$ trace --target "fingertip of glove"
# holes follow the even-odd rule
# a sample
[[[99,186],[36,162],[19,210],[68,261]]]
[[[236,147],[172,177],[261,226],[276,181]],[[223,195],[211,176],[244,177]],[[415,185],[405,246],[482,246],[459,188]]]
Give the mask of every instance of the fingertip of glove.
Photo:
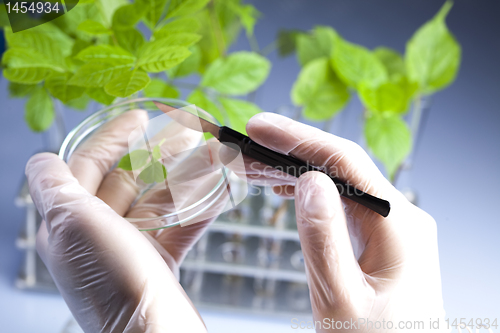
[[[314,217],[313,220],[320,221],[331,218],[334,216],[341,205],[338,191],[335,185],[329,177],[321,172],[311,171],[300,176],[295,187],[295,198],[297,207],[299,207],[300,212],[310,217]]]
[[[260,127],[265,126],[270,124],[274,126],[278,123],[283,122],[283,121],[289,119],[275,113],[267,112],[262,112],[253,116],[248,122],[246,126],[247,134],[248,132],[251,136],[251,132],[252,132]]]
[[[52,153],[44,152],[45,153],[41,153],[33,155],[28,161],[25,168],[25,173],[27,176],[31,173],[33,169],[38,167],[41,163],[48,161],[54,160],[55,159],[59,159],[59,158],[56,154]]]

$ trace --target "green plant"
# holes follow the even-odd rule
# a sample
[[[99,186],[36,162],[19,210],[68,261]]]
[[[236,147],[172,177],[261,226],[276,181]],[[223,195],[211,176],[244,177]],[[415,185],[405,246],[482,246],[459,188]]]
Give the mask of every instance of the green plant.
[[[77,6],[62,16],[50,22],[21,32],[13,33],[6,25],[8,21],[2,20],[8,49],[2,57],[3,74],[10,82],[10,93],[12,97],[27,98],[25,118],[30,128],[35,131],[44,131],[50,126],[54,118],[54,98],[69,106],[84,109],[91,99],[105,105],[113,103],[116,98],[136,97],[139,93],[149,97],[164,97],[177,98],[181,95],[178,88],[188,87],[192,90],[185,99],[209,111],[222,123],[230,122],[238,130],[243,131],[246,121],[261,110],[251,102],[236,98],[256,90],[266,79],[270,70],[270,61],[255,52],[236,52],[228,54],[227,50],[243,27],[250,38],[253,34],[253,28],[259,14],[253,6],[242,4],[240,0],[138,0],[132,3],[125,0],[81,0]],[[191,74],[199,74],[199,84],[185,84],[181,78]]]
[[[302,68],[291,92],[291,100],[308,120],[327,121],[343,110],[353,94],[357,94],[365,107],[364,136],[368,147],[383,164],[390,179],[394,181],[398,169],[411,150],[415,129],[411,130],[404,118],[412,105],[415,119],[420,118],[422,97],[433,94],[451,84],[455,79],[460,63],[461,48],[446,26],[445,19],[453,4],[447,0],[435,17],[419,28],[407,43],[404,56],[389,48],[381,47],[371,50],[347,41],[331,27],[319,26],[310,32],[280,31],[275,43],[260,50],[253,35],[253,29],[259,14],[255,8],[238,0],[138,0],[132,3],[125,0],[82,0],[73,10],[49,23],[14,34],[5,28],[5,35],[9,49],[2,58],[3,74],[10,82],[11,97],[28,97],[26,105],[26,121],[34,131],[43,131],[49,127],[54,117],[53,99],[57,99],[69,106],[84,109],[90,98],[107,106],[117,98],[136,97],[139,93],[149,97],[180,97],[180,88],[188,88],[187,101],[206,110],[222,123],[229,124],[238,131],[245,132],[245,124],[250,117],[262,110],[251,101],[252,94],[266,79],[270,70],[270,63],[263,55],[276,47],[281,57],[295,53]],[[253,51],[227,52],[228,48],[237,38],[243,28]],[[183,78],[196,73],[199,78],[196,84],[183,82]]]
[[[436,15],[415,32],[407,44],[404,56],[389,48],[379,47],[372,51],[343,39],[338,32],[329,27],[321,26],[317,27],[309,33],[301,33],[296,31],[282,32],[278,35],[280,53],[287,55],[296,50],[297,57],[302,69],[292,89],[291,97],[294,104],[301,107],[305,118],[323,121],[333,117],[347,105],[351,94],[356,92],[365,108],[364,135],[367,145],[373,153],[384,165],[390,179],[394,181],[398,169],[411,150],[413,134],[403,118],[413,104],[415,118],[420,117],[422,96],[433,94],[451,84],[454,80],[459,69],[461,54],[460,46],[446,26],[445,19],[452,6],[452,1],[447,1]]]

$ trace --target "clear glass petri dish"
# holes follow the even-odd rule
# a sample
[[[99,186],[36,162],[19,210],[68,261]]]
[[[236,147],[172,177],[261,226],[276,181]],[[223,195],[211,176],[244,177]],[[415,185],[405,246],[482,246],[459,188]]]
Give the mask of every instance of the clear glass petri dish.
[[[224,197],[227,193],[230,170],[223,165],[219,165],[215,173],[203,176],[209,177],[209,181],[203,181],[203,185],[198,185],[201,181],[194,180],[195,194],[190,196],[189,200],[180,205],[172,205],[170,201],[162,203],[156,200],[154,204],[167,206],[170,202],[170,209],[165,210],[160,209],[161,213],[151,215],[151,211],[146,211],[142,217],[140,211],[132,217],[125,216],[125,219],[143,231],[160,229],[178,225],[186,225],[200,221],[206,218],[215,216],[226,209],[220,208],[214,213],[209,212],[214,204],[221,206],[220,202],[224,201]],[[151,102],[156,101],[181,109],[190,106],[187,102],[175,99],[161,98],[138,98],[117,103],[101,110],[89,116],[68,134],[63,142],[59,152],[59,157],[67,163],[75,151],[104,125],[127,112],[140,109],[146,111],[150,120],[156,120],[161,117],[161,126],[168,126],[168,122],[173,122]],[[130,171],[131,175],[138,185],[139,189],[137,197],[132,204],[131,209],[140,202],[142,198],[148,195],[152,197],[152,191],[168,191],[169,197],[173,197],[171,188],[164,188],[162,184],[146,184]],[[194,154],[206,151],[206,141],[203,135],[200,135],[199,145],[185,153],[179,159],[192,159]],[[219,124],[215,118],[201,109],[197,109],[199,115],[215,124]],[[182,161],[177,164],[177,169],[173,170],[185,169]],[[176,182],[169,181],[166,186],[170,183]],[[112,169],[116,168],[117,162]],[[124,156],[130,152],[126,151]]]

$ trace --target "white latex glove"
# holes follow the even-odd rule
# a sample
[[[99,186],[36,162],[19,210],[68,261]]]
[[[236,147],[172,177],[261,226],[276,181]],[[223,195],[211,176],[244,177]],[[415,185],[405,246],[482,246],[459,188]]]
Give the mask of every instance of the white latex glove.
[[[37,154],[30,159],[26,167],[31,196],[44,221],[37,235],[37,249],[74,316],[85,332],[206,332],[204,323],[175,277],[182,260],[212,219],[184,227],[178,226],[151,232],[140,232],[121,216],[146,217],[168,212],[173,207],[165,202],[169,195],[164,185],[155,191],[150,191],[130,210],[130,206],[136,197],[138,189],[129,172],[120,169],[108,170],[128,151],[128,134],[140,124],[148,120],[146,111],[130,111],[105,125],[75,152],[67,165],[55,155],[49,153]],[[189,147],[190,138],[180,131],[177,143]],[[174,142],[163,144],[162,149],[173,149]]]
[[[396,329],[400,321],[423,321],[427,332],[438,332],[429,328],[429,319],[440,320],[441,330],[445,327],[438,253],[436,224],[432,217],[411,203],[386,180],[362,148],[352,142],[273,113],[262,113],[253,117],[247,125],[247,132],[253,140],[273,150],[294,156],[313,165],[327,167],[330,173],[368,193],[387,200],[391,203],[391,213],[385,218],[354,202],[340,196],[335,185],[326,175],[319,172],[307,172],[296,181],[292,177],[268,168],[255,160],[246,158],[248,177],[261,184],[268,182],[278,194],[294,194],[298,229],[305,262],[314,320],[322,321],[326,318],[332,318],[337,321],[348,321],[363,318],[367,321],[392,321]],[[316,328],[317,332],[350,332],[356,329],[328,329],[327,324]],[[404,330],[377,329],[366,327],[359,332],[395,332]]]

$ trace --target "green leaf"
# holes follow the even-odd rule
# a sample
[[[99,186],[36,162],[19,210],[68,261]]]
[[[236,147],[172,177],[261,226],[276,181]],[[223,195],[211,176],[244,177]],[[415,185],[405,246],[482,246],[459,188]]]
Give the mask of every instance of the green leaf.
[[[96,46],[91,46],[78,53],[76,57],[78,59],[85,62],[94,61],[99,61],[103,62],[108,61],[112,63],[129,64],[133,64],[136,59],[132,54],[119,47],[107,45],[98,45]]]
[[[306,64],[304,68],[300,72],[299,76],[292,89],[291,96],[293,103],[296,105],[304,106],[304,116],[309,119],[314,120],[325,120],[330,118],[346,106],[350,96],[346,86],[343,82],[339,80],[335,73],[330,67],[328,58],[324,57],[313,60]]]
[[[8,81],[24,84],[33,84],[41,82],[45,78],[50,75],[51,71],[47,69],[43,68],[8,68],[3,70],[3,75]]]
[[[166,139],[164,137],[157,145],[153,147],[152,154],[152,158],[155,160],[160,160],[162,157],[161,150],[161,146],[165,143]]]
[[[387,73],[382,63],[374,54],[364,47],[345,41],[338,35],[335,40],[332,61],[332,65],[341,79],[350,86],[355,87],[362,81],[368,84],[375,86],[385,82],[388,78]]]
[[[140,52],[139,58],[137,62],[137,66],[140,67],[146,71],[156,73],[169,69],[177,65],[187,58],[191,53],[186,47],[178,46],[171,46],[164,44],[163,39],[152,42],[149,42],[145,44]]]
[[[223,59],[217,59],[207,70],[200,85],[213,88],[221,93],[233,95],[243,95],[255,90],[264,82],[268,75],[271,67],[270,62],[265,58],[256,53],[250,52],[243,51],[234,53]]]
[[[276,40],[278,53],[280,57],[285,57],[295,52],[297,43],[298,36],[303,33],[298,30],[279,30]]]
[[[38,53],[28,49],[12,48],[3,53],[2,62],[7,68],[14,69],[40,68],[50,69],[61,72],[65,70],[64,66],[60,64],[54,63],[49,59],[43,56]]]
[[[195,18],[191,17],[181,17],[167,23],[162,28],[158,30],[153,33],[154,37],[158,33],[166,35],[167,32],[171,33],[188,32],[196,32],[200,29],[200,24]]]
[[[94,2],[94,6],[98,11],[99,15],[102,16],[102,21],[107,24],[105,25],[109,25],[111,24],[113,15],[118,8],[126,4],[128,2],[125,0],[95,0]]]
[[[114,13],[112,20],[112,26],[114,30],[127,30],[133,28],[145,14],[148,8],[144,6],[140,6],[137,1],[136,3],[124,5],[117,9]]]
[[[111,34],[111,31],[105,27],[102,23],[92,20],[86,20],[78,25],[78,30],[88,33],[92,35],[107,34]]]
[[[5,38],[10,49],[21,49],[47,61],[55,67],[60,67],[64,62],[64,58],[71,54],[73,40],[50,22],[47,22],[42,25],[29,29],[15,33],[5,31]]]
[[[152,155],[153,159],[157,160],[161,159],[161,145],[157,145],[153,147]]]
[[[389,178],[393,181],[396,172],[399,166],[404,160],[411,150],[411,135],[407,125],[398,115],[391,113],[386,113],[380,114],[376,113],[370,115],[366,121],[364,130],[365,136],[368,146],[379,160],[384,164]]]
[[[85,111],[87,108],[89,101],[90,103],[90,97],[85,94],[84,94],[78,98],[71,100],[66,103],[67,106],[75,110],[80,111]]]
[[[74,43],[71,51],[71,55],[74,56],[75,56],[82,51],[92,45],[91,42],[79,39],[76,39]]]
[[[210,0],[171,0],[167,15],[167,18],[192,14],[202,9]]]
[[[220,124],[224,124],[224,117],[221,111],[206,95],[202,90],[196,89],[187,97],[187,102],[193,104],[202,109],[206,111],[214,117]]]
[[[104,105],[110,105],[114,101],[116,97],[108,94],[104,91],[104,88],[100,87],[98,88],[87,88],[86,92],[89,97]]]
[[[118,164],[117,167],[128,171],[137,170],[146,165],[150,156],[149,152],[146,150],[139,149],[131,152],[123,157]]]
[[[32,84],[22,84],[14,82],[9,82],[9,87],[8,85],[9,92],[9,96],[15,98],[19,98],[24,97],[32,93],[37,86]]]
[[[53,121],[54,117],[54,109],[52,101],[50,97],[46,91],[43,87],[37,86],[28,100],[25,107],[25,120],[31,129],[36,132],[40,132],[44,131],[49,128]]]
[[[372,87],[371,85],[361,82],[358,87],[358,91],[363,104],[371,111],[380,113],[384,112],[403,113],[407,110],[408,103],[407,96],[401,87],[396,84],[391,82],[387,82],[376,87]]]
[[[131,68],[131,64],[125,64],[119,61],[115,63],[110,61],[108,62],[89,62],[80,67],[69,81],[68,84],[86,87],[104,87],[108,82],[124,73]]]
[[[406,47],[406,67],[410,81],[415,81],[419,83],[424,93],[432,93],[442,89],[451,84],[455,79],[459,69],[461,58],[461,47],[446,26],[445,19],[452,6],[452,1],[447,1],[433,19],[424,24],[411,38]]]
[[[377,47],[373,52],[375,55],[382,63],[386,69],[388,75],[390,80],[397,82],[403,77],[406,76],[406,72],[405,65],[402,55],[396,51],[392,49],[384,47]]]
[[[188,49],[191,51],[191,55],[178,65],[172,68],[167,71],[169,77],[174,78],[186,76],[196,72],[199,67],[201,60],[201,53],[200,48],[196,45],[194,45]]]
[[[81,0],[78,5],[62,16],[57,18],[51,22],[58,26],[61,31],[66,35],[87,41],[92,42],[95,37],[77,29],[79,24],[89,19],[99,22],[105,26],[109,26],[111,22],[108,18],[108,15],[112,15],[113,11],[103,11],[102,1],[94,1],[93,3],[83,4]],[[105,5],[109,2],[111,4],[116,1],[110,0],[112,1],[105,1]]]
[[[248,4],[244,5],[238,2],[227,1],[227,4],[230,9],[234,11],[239,18],[241,23],[245,29],[247,36],[253,35],[254,27],[259,16],[260,16],[260,12],[253,6]]]
[[[108,82],[104,88],[105,92],[110,95],[118,97],[127,97],[141,90],[146,87],[150,83],[150,79],[147,73],[141,70],[135,70],[128,71]]]
[[[145,42],[143,35],[139,31],[134,28],[128,29],[115,31],[115,36],[118,43],[122,48],[129,52],[133,54],[137,54],[138,50],[142,47]]]
[[[300,64],[304,66],[311,61],[318,58],[331,56],[334,43],[337,33],[332,28],[328,27],[318,26],[313,30],[311,34],[299,34],[297,37],[297,56]]]
[[[230,122],[231,128],[241,133],[246,134],[246,125],[250,118],[262,111],[258,106],[250,102],[242,100],[229,98],[218,98],[227,114]]]
[[[137,0],[136,5],[147,9],[145,16],[145,22],[150,28],[154,28],[158,22],[162,15],[165,9],[166,3],[167,5],[167,0]]]
[[[160,97],[167,98],[178,98],[180,94],[178,90],[174,87],[166,83],[162,80],[156,78],[151,80],[150,84],[145,88],[144,93],[146,97],[156,98]]]
[[[212,6],[199,12],[196,16],[202,27],[198,31],[203,36],[198,45],[200,46],[202,57],[201,64],[199,70],[203,74],[209,65],[217,59],[225,56],[227,49],[237,38],[241,29],[240,21],[237,15],[227,6],[226,1],[215,1]]]
[[[160,183],[164,181],[166,179],[167,173],[166,169],[164,165],[157,161],[154,161],[148,165],[139,175],[139,177],[143,182],[147,184],[156,183]]]
[[[68,82],[70,75],[69,73],[64,73],[60,74],[54,74],[47,78],[44,85],[52,95],[56,98],[60,100],[64,103],[82,96],[85,91],[85,88],[77,86],[69,85]]]
[[[166,35],[159,32],[155,36],[156,40],[153,43],[157,46],[182,46],[187,47],[192,45],[199,41],[201,37],[200,35],[193,33],[183,33],[185,32],[174,33],[166,32]]]

